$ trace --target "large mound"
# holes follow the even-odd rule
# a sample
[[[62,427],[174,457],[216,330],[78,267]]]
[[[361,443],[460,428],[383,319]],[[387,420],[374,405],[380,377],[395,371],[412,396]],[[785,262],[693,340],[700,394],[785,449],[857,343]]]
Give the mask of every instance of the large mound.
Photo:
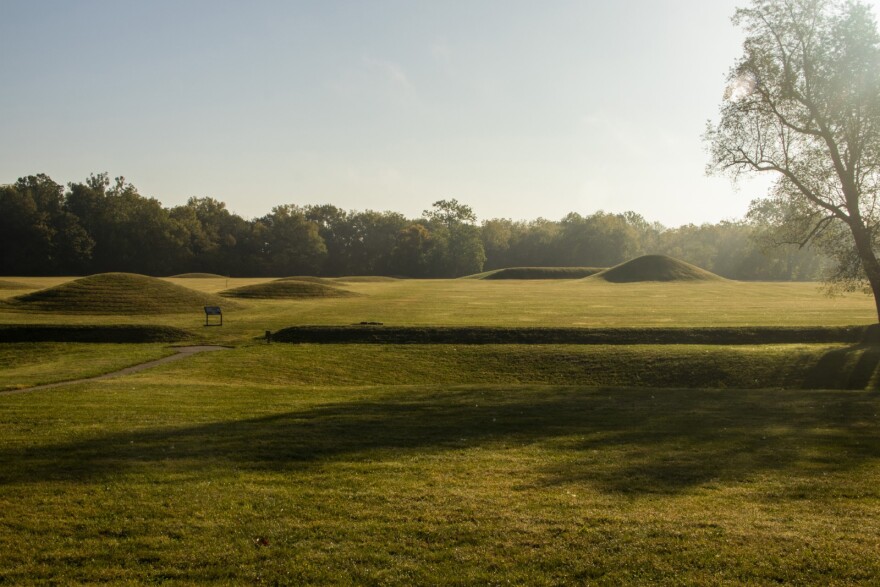
[[[0,289],[10,290],[25,289],[33,289],[32,287],[22,283],[13,281],[4,280],[0,280]]]
[[[169,278],[224,278],[224,276],[218,274],[208,273],[192,272],[194,273],[184,273],[171,276]]]
[[[349,291],[327,285],[305,281],[291,280],[276,280],[270,282],[239,287],[220,292],[220,296],[256,299],[296,299],[319,298],[332,298],[349,297],[358,295]]]
[[[200,311],[204,305],[219,305],[220,299],[215,296],[168,283],[159,279],[136,274],[122,273],[104,273],[77,279],[57,286],[18,296],[10,300],[10,305],[19,311],[90,314],[167,314]]]
[[[683,261],[663,255],[645,255],[602,271],[590,278],[615,283],[624,283],[656,281],[660,282],[683,281],[711,281],[724,280],[720,276]]]
[[[532,280],[555,279],[578,279],[591,276],[603,270],[603,268],[589,267],[513,267],[490,271],[472,276],[469,278],[489,280]]]

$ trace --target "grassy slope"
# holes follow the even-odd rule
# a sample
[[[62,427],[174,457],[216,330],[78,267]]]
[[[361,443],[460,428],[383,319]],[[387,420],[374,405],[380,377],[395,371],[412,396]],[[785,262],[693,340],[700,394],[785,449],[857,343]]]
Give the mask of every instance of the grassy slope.
[[[356,295],[350,291],[321,283],[294,279],[281,279],[263,283],[248,285],[221,291],[219,295],[229,298],[265,299],[298,299],[351,297]]]
[[[665,377],[742,385],[876,385],[878,349],[819,345],[754,347],[537,347],[245,345],[218,358],[205,355],[117,380],[0,399],[0,583],[189,582],[292,584],[571,584],[874,583],[880,578],[880,431],[877,393],[845,391],[727,390],[587,387],[583,384],[668,386]],[[352,283],[363,298],[301,302],[244,302],[222,328],[202,329],[200,315],[157,317],[157,322],[189,327],[207,339],[241,342],[265,329],[300,323],[349,323],[365,320],[422,324],[631,325],[852,324],[872,322],[871,299],[861,296],[825,299],[810,284],[591,284],[458,281]],[[45,371],[53,363],[81,368],[96,359],[151,349],[84,345],[23,348],[1,345],[0,374],[19,367]],[[89,323],[121,318],[32,314],[29,321]],[[202,291],[217,292],[226,280],[193,279]],[[99,354],[70,359],[67,354],[90,349]],[[0,314],[0,321],[19,322],[21,314]]]
[[[190,329],[207,340],[230,342],[299,324],[355,324],[363,321],[380,322],[390,325],[468,325],[605,327],[789,325],[804,326],[869,324],[877,321],[871,298],[862,294],[849,294],[835,298],[826,297],[815,283],[749,283],[733,282],[616,284],[578,280],[496,281],[474,280],[397,280],[386,282],[348,283],[345,288],[364,295],[355,298],[299,300],[237,300],[238,310],[226,307],[231,301],[222,302],[225,327],[205,330],[201,308],[184,315],[154,316],[155,323]],[[28,321],[39,323],[141,323],[142,316],[85,316],[45,314],[28,314]],[[266,279],[176,279],[168,281],[210,294],[232,287],[270,281]],[[0,308],[0,323],[22,322],[21,315]],[[14,278],[27,283],[29,278]]]
[[[43,384],[95,376],[172,354],[172,350],[166,344],[102,344],[42,343],[8,343],[0,344],[0,390],[16,389]]]
[[[589,267],[512,267],[492,270],[464,277],[461,279],[472,279],[501,280],[507,279],[522,280],[549,279],[579,279],[593,275],[603,270],[603,268]]]
[[[874,583],[880,576],[880,436],[877,395],[853,392],[653,390],[518,385],[369,387],[352,388],[243,384],[222,368],[210,382],[179,379],[179,365],[119,380],[45,394],[0,397],[0,578],[12,583],[147,582],[170,580],[226,583],[335,584],[638,584],[825,584]]]
[[[154,278],[141,275],[124,273],[104,273],[81,278],[7,300],[10,311],[64,314],[144,315],[181,313],[200,309],[204,305],[215,305],[219,299],[215,296],[176,285]]]

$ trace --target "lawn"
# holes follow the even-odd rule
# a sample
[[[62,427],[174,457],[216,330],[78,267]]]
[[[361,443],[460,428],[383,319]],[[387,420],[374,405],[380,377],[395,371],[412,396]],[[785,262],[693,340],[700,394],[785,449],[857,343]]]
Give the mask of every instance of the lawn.
[[[814,284],[611,284],[562,281],[441,281],[340,282],[360,297],[301,301],[236,300],[242,307],[228,312],[222,328],[204,328],[202,315],[130,316],[51,315],[0,310],[0,323],[85,324],[166,324],[190,330],[194,342],[217,342],[235,346],[121,378],[0,397],[0,584],[151,583],[406,585],[422,584],[637,585],[674,584],[875,584],[880,581],[880,518],[880,347],[869,344],[684,345],[439,345],[265,344],[262,332],[300,324],[349,324],[367,321],[406,325],[669,327],[726,326],[830,326],[872,323],[872,300],[859,294],[827,299]],[[172,352],[162,344],[0,343],[0,389],[107,371]],[[173,279],[207,293],[266,280]]]

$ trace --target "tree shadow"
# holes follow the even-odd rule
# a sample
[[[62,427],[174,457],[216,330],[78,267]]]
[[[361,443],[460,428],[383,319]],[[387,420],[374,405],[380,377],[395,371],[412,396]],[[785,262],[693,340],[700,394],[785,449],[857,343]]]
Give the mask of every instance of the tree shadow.
[[[808,370],[804,378],[804,387],[812,389],[830,389],[877,390],[880,377],[880,346],[873,344],[861,344],[831,351],[821,357],[819,361]]]
[[[321,405],[275,415],[182,427],[116,433],[50,445],[0,450],[0,486],[53,480],[84,481],[157,466],[192,471],[221,467],[263,471],[297,471],[339,460],[379,460],[409,454],[439,454],[478,447],[503,450],[536,443],[549,449],[548,464],[536,472],[542,485],[583,481],[602,491],[635,493],[677,493],[705,483],[745,479],[762,472],[812,472],[816,474],[848,470],[880,456],[877,394],[839,391],[737,391],[618,389],[531,386],[487,387],[398,390],[374,399]]]

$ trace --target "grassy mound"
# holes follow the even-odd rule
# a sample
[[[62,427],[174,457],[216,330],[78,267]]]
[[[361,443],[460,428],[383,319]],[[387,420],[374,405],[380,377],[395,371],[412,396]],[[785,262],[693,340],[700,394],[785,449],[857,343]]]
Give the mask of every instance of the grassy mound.
[[[278,279],[277,281],[292,281],[305,282],[316,283],[326,285],[330,285],[334,282],[331,279],[319,277],[311,276],[291,276]]]
[[[221,296],[227,297],[257,299],[295,299],[351,297],[358,294],[320,283],[314,283],[306,281],[290,280],[285,279],[234,288],[220,292]]]
[[[218,274],[193,272],[195,273],[184,273],[171,276],[169,278],[222,278],[226,277]]]
[[[663,255],[644,255],[598,273],[591,278],[614,283],[624,283],[654,281],[664,282],[679,281],[713,281],[724,280],[720,276],[683,261]]]
[[[8,324],[0,326],[0,342],[6,343],[19,342],[73,342],[96,343],[146,343],[179,342],[191,337],[185,330],[169,326],[137,325],[117,325],[105,326],[83,325],[56,325]]]
[[[10,290],[25,289],[33,289],[32,287],[25,284],[13,281],[4,280],[0,280],[0,289]]]
[[[394,281],[398,281],[398,278],[385,276],[370,276],[346,276],[335,278],[335,281],[341,282],[364,283],[391,282]]]
[[[490,280],[530,280],[553,279],[581,279],[598,273],[605,268],[587,267],[513,267],[490,271],[466,277],[466,278]]]
[[[167,314],[200,311],[204,305],[219,305],[221,300],[215,296],[199,292],[163,281],[159,279],[136,274],[122,273],[105,273],[85,277],[56,286],[16,297],[9,301],[9,306],[20,311],[78,314]]]

